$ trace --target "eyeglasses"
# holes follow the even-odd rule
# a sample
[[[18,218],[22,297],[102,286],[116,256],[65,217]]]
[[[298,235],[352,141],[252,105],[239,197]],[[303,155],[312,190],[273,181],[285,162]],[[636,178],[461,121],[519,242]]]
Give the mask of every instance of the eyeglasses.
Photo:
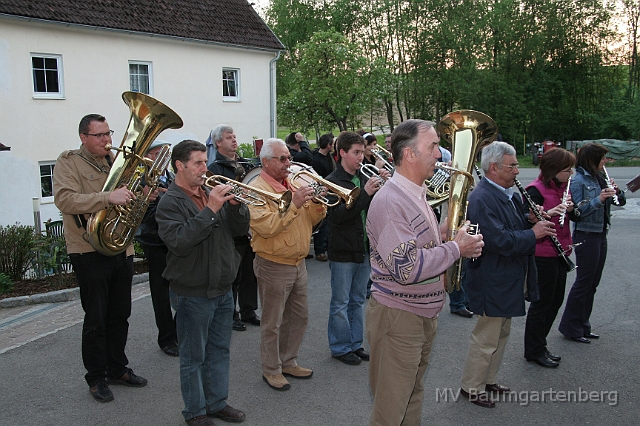
[[[520,164],[514,164],[510,165],[504,164],[499,164],[502,166],[509,168],[510,171],[513,171],[515,169],[519,169]]]
[[[280,161],[278,162],[284,163],[288,160],[290,162],[294,161],[292,156],[281,156],[279,157],[271,157],[272,159],[276,159]]]
[[[114,133],[114,131],[112,130],[107,131],[109,132],[101,133],[92,134],[86,133],[82,133],[85,134],[87,136],[92,136],[98,138],[102,138],[107,136],[111,137]]]

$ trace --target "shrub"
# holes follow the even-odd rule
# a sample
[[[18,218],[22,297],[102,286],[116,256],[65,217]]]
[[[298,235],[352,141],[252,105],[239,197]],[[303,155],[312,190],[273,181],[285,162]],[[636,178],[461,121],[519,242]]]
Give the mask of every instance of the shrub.
[[[63,236],[56,236],[49,233],[38,235],[35,236],[35,248],[37,251],[37,263],[34,267],[48,275],[53,274],[60,275],[63,271],[62,264],[69,264],[69,258],[67,253],[65,240]]]
[[[0,226],[0,272],[6,274],[11,280],[16,281],[21,280],[23,276],[32,263],[35,256],[34,246],[35,246],[34,227],[21,225],[17,224],[6,227]]]
[[[9,276],[3,273],[0,273],[0,294],[11,292],[13,289],[13,283]]]
[[[246,143],[242,143],[244,144],[240,144],[238,148],[238,152],[240,156],[249,159],[255,157],[254,148],[252,144]]]

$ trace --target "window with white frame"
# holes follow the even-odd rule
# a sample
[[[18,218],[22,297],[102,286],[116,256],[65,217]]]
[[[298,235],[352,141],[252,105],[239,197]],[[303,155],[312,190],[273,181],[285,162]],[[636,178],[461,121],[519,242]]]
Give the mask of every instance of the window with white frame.
[[[31,56],[33,80],[33,94],[34,98],[42,98],[59,99],[64,98],[63,82],[62,55],[57,55],[32,53]]]
[[[43,200],[49,197],[53,198],[53,173],[55,162],[39,162],[40,173],[41,193]]]
[[[144,93],[142,94],[152,95],[152,67],[150,62],[139,62],[129,61],[130,90],[135,92]]]
[[[239,69],[223,68],[222,74],[223,80],[223,100],[228,101],[239,101],[240,99]]]

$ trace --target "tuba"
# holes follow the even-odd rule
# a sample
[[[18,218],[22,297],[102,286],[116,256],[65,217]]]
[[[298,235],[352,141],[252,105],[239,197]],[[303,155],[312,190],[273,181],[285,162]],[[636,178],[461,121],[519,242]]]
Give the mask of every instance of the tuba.
[[[466,218],[467,197],[474,180],[472,175],[478,151],[493,141],[497,135],[497,125],[492,118],[480,112],[469,110],[459,110],[447,114],[438,125],[439,134],[452,145],[452,158],[451,167],[447,167],[447,171],[452,172],[449,184],[447,242],[454,239],[460,227],[464,225]],[[458,259],[445,273],[446,288],[448,292],[459,289],[462,269],[462,259]]]
[[[149,197],[158,186],[159,181],[170,161],[170,148],[164,145],[155,161],[143,157],[149,146],[162,131],[168,128],[176,129],[183,126],[182,119],[171,109],[152,97],[136,92],[124,92],[121,97],[129,107],[131,116],[126,132],[119,148],[107,146],[108,149],[114,149],[118,151],[102,191],[109,192],[126,185],[136,196],[128,205],[116,205],[92,214],[88,220],[86,228],[89,242],[96,251],[106,256],[114,256],[126,250],[131,243],[149,205]],[[142,184],[143,180],[150,189],[145,195]]]

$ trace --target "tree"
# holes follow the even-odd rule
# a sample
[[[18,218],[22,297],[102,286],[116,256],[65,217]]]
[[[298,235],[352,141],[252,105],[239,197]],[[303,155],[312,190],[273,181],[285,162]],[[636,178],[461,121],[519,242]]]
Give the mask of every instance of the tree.
[[[298,64],[294,68],[289,92],[285,94],[279,102],[282,123],[286,125],[305,128],[312,127],[321,128],[325,126],[330,128],[329,123],[338,127],[340,131],[347,130],[349,122],[367,110],[368,69],[367,62],[363,57],[357,54],[357,47],[348,41],[346,37],[334,31],[319,31],[314,34],[310,41],[299,46],[300,56]]]

